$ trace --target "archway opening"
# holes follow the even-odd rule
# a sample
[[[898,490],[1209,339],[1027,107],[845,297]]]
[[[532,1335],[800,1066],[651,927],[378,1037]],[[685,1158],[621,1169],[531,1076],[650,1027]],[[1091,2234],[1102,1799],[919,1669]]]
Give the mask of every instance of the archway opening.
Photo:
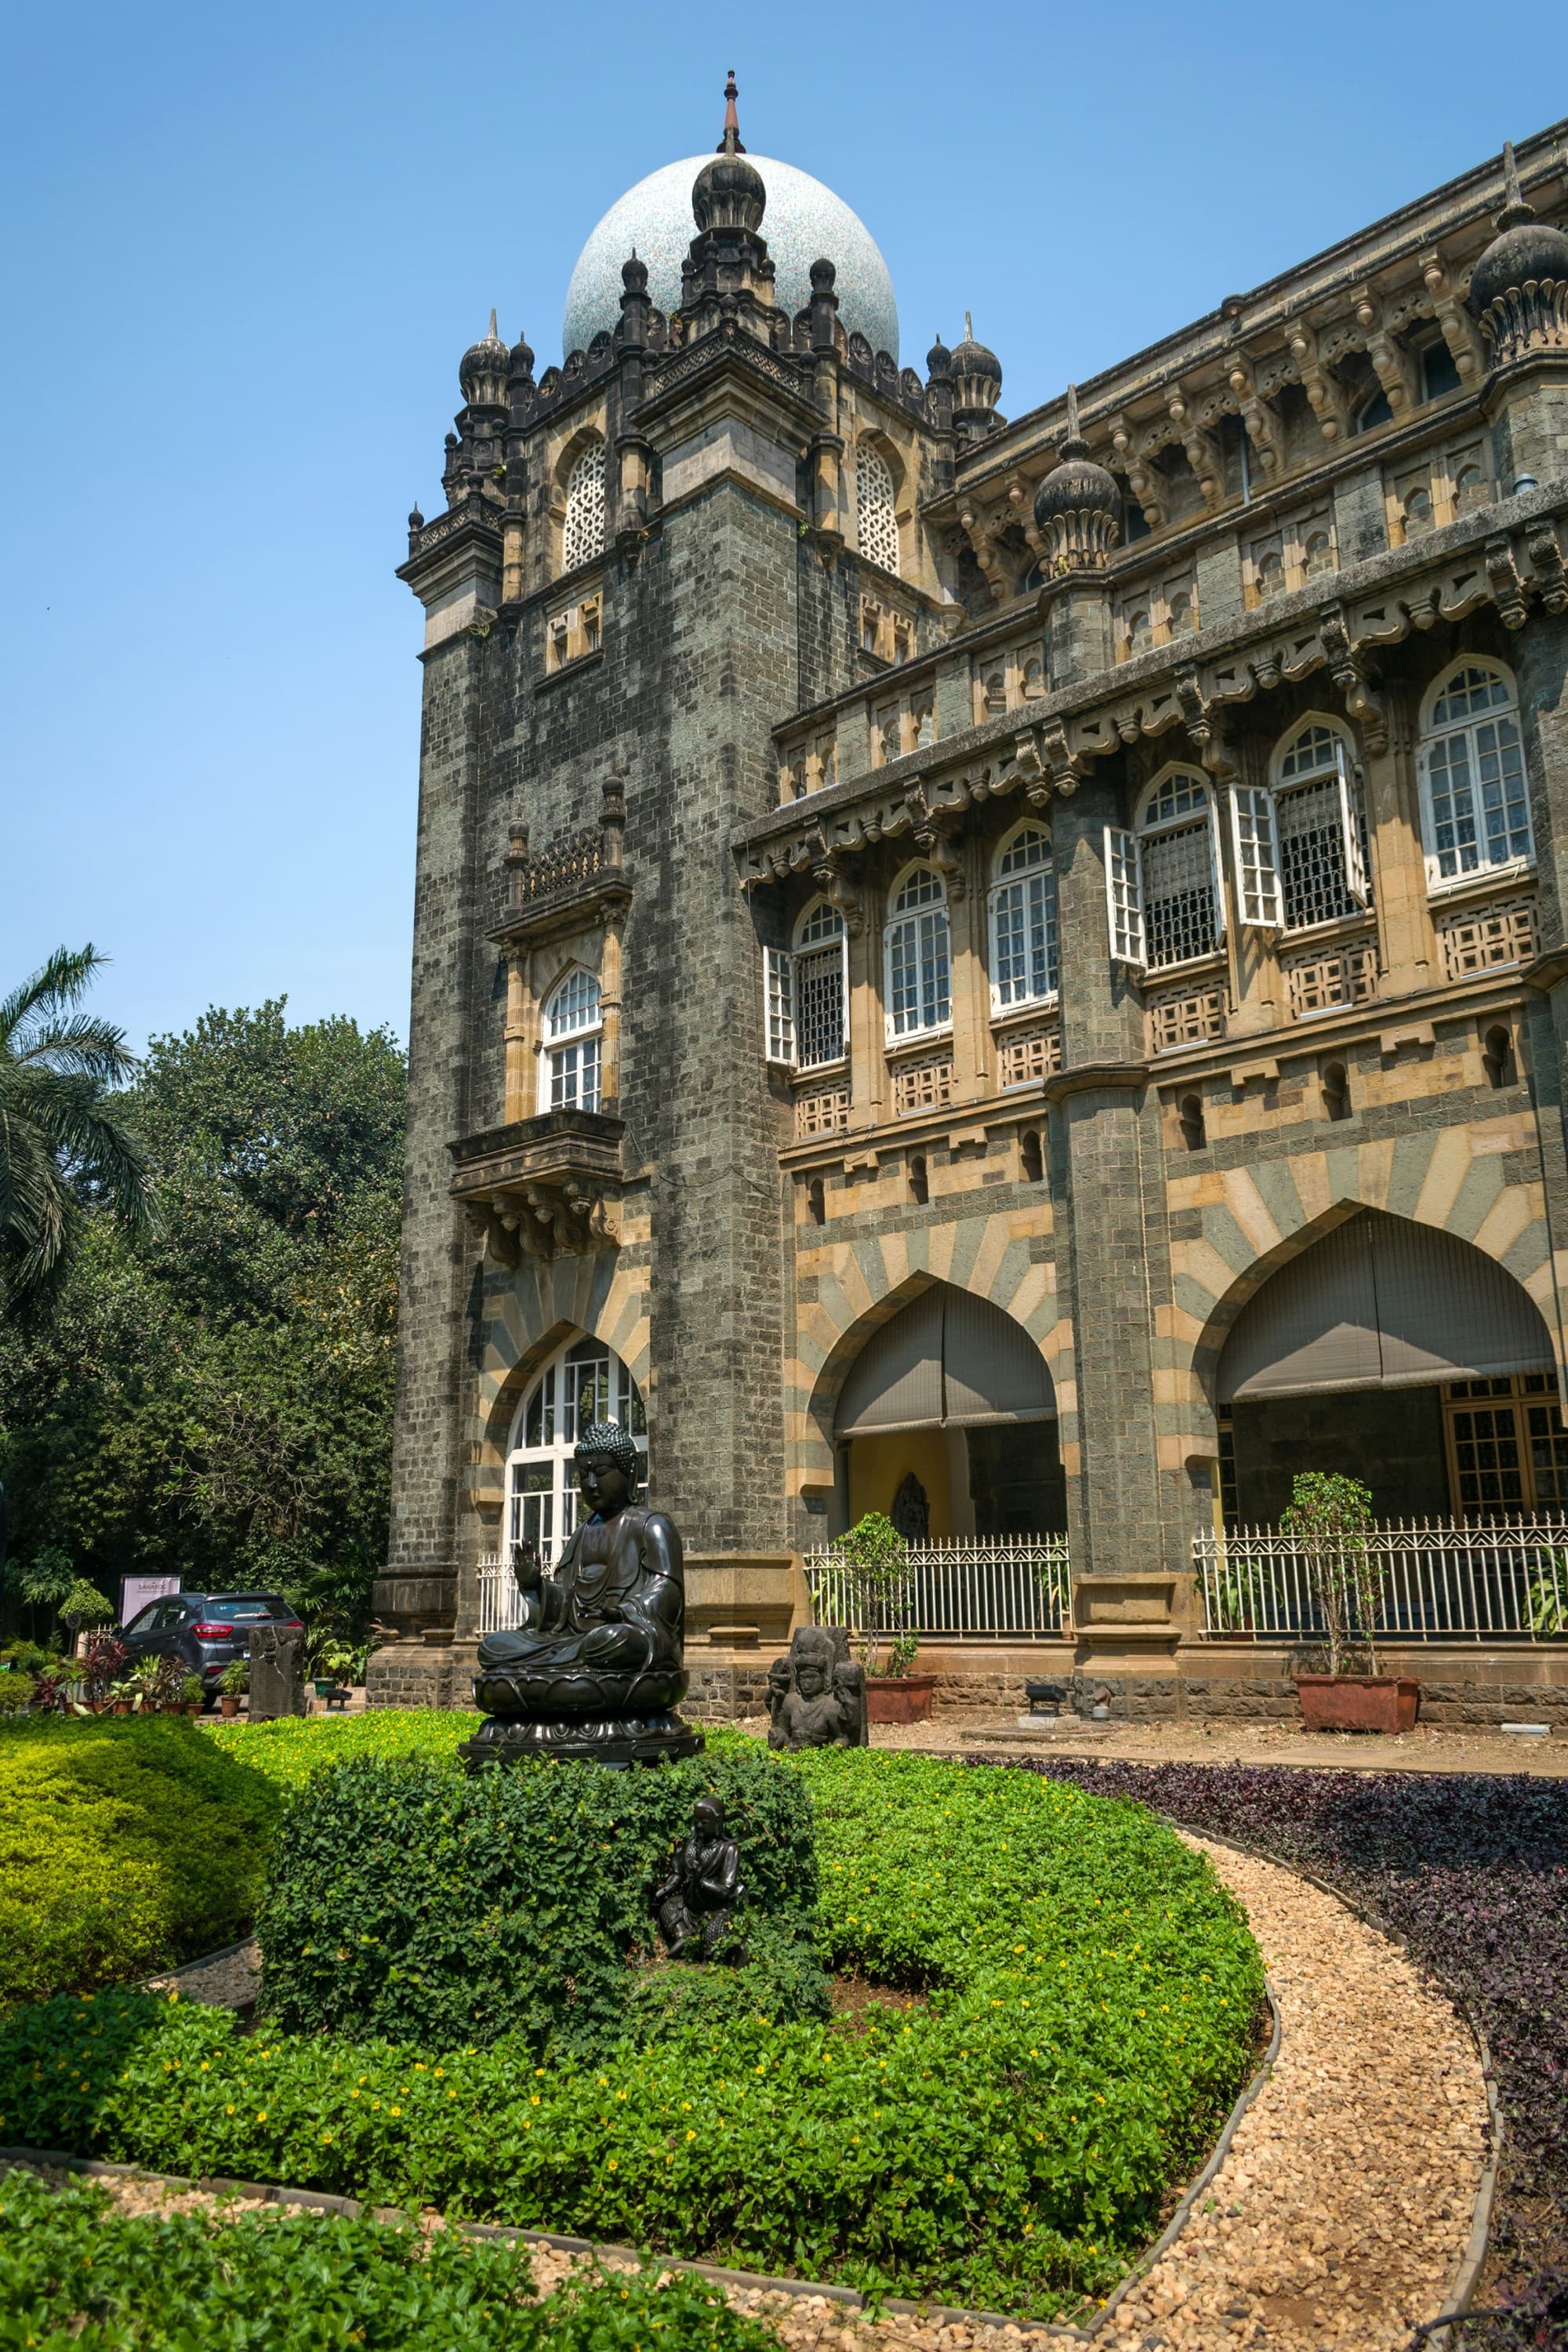
[[[844,1381],[833,1424],[838,1447],[840,1517],[848,1525],[870,1510],[887,1513],[910,1540],[1043,1536],[1066,1530],[1066,1485],[1058,1444],[1054,1389],[1044,1359],[1027,1331],[992,1302],[940,1281],[924,1291],[868,1338]]]
[[[647,1475],[647,1428],[643,1399],[626,1366],[604,1342],[584,1337],[566,1343],[546,1363],[525,1395],[513,1423],[508,1449],[505,1526],[509,1560],[522,1548],[532,1549],[545,1566],[554,1565],[577,1523],[578,1496],[574,1452],[580,1433],[592,1423],[614,1421],[629,1433],[641,1454],[644,1480]]]
[[[1552,1344],[1545,1322],[1524,1287],[1486,1253],[1444,1231],[1376,1211],[1362,1210],[1271,1276],[1240,1310],[1219,1356],[1216,1381],[1225,1516],[1231,1526],[1277,1525],[1299,1471],[1337,1471],[1359,1478],[1371,1491],[1377,1519],[1461,1518],[1568,1509],[1568,1437],[1559,1408]]]

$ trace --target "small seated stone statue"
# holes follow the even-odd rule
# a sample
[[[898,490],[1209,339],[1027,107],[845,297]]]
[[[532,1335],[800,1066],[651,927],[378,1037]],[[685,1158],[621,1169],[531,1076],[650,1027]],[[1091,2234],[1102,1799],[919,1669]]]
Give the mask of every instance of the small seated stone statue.
[[[672,1853],[666,1875],[650,1898],[670,1958],[706,1959],[718,1956],[740,1963],[747,1958],[744,1947],[731,1932],[736,1913],[745,1897],[737,1842],[726,1836],[723,1809],[718,1799],[703,1797],[694,1806],[692,1834]]]
[[[864,1746],[868,1744],[864,1669],[847,1656],[847,1635],[843,1628],[808,1627],[795,1631],[788,1654],[774,1661],[769,1671],[770,1747],[789,1750],[834,1745]]]
[[[469,1765],[525,1753],[581,1757],[617,1766],[698,1753],[703,1739],[671,1712],[688,1686],[683,1663],[684,1581],[681,1539],[666,1514],[633,1503],[640,1465],[635,1441],[616,1423],[605,1422],[585,1427],[574,1451],[585,1514],[550,1575],[531,1550],[513,1566],[522,1604],[522,1624],[489,1633],[479,1644],[474,1698],[489,1718],[460,1751]]]

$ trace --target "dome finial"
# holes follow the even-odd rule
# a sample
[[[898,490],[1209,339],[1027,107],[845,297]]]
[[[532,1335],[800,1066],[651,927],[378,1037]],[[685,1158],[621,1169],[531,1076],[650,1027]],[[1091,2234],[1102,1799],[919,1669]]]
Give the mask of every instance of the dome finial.
[[[964,339],[966,342],[973,341],[972,313],[966,310],[964,316]]]
[[[1505,140],[1502,151],[1504,184],[1504,207],[1498,218],[1498,228],[1505,230],[1535,217],[1535,209],[1523,196],[1513,143]]]
[[[1079,425],[1078,396],[1076,383],[1069,382],[1067,387],[1067,433],[1062,446],[1064,454],[1080,454],[1072,445],[1080,443],[1083,454],[1087,454],[1087,445],[1082,444]]]
[[[737,108],[738,89],[732,67],[728,72],[724,93],[726,106],[722,137],[716,152],[729,154],[744,154],[746,151],[740,138]]]
[[[492,305],[489,313],[487,341],[499,341],[497,310]]]

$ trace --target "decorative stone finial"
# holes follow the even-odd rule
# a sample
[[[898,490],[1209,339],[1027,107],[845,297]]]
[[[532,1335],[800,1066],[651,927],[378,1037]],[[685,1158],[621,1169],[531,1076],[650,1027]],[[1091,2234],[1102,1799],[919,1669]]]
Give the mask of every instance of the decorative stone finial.
[[[1076,383],[1067,386],[1067,426],[1058,464],[1037,488],[1034,503],[1035,520],[1046,541],[1044,566],[1047,575],[1104,569],[1121,533],[1121,492],[1113,476],[1089,457],[1088,444],[1081,433]]]
[[[510,356],[497,331],[497,310],[490,310],[487,333],[465,352],[459,365],[459,383],[466,401],[472,404],[504,404],[504,383],[509,371]]]
[[[1472,270],[1468,300],[1489,349],[1489,373],[1505,364],[1542,352],[1568,350],[1568,235],[1536,217],[1534,207],[1524,198],[1512,142],[1505,142],[1502,153],[1504,204],[1497,218],[1499,234],[1483,251]]]
[[[732,67],[728,72],[724,93],[726,107],[722,137],[715,152],[722,154],[743,154],[747,152],[740,139],[737,107],[738,89]]]
[[[972,313],[965,311],[965,336],[951,355],[951,373],[953,384],[952,421],[975,439],[991,429],[1002,383],[1002,368],[994,353],[973,338]]]

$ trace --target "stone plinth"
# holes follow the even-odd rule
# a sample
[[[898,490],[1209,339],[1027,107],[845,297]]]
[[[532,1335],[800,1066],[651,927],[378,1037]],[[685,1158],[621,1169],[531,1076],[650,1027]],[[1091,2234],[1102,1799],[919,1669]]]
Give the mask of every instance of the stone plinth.
[[[1195,1617],[1195,1579],[1191,1573],[1152,1571],[1138,1574],[1079,1576],[1073,1579],[1072,1607],[1076,1634],[1075,1666],[1083,1675],[1173,1675],[1179,1671],[1177,1653]]]
[[[804,1622],[804,1583],[795,1555],[789,1553],[688,1553],[685,1559],[686,1638],[689,1650],[705,1645],[728,1652],[764,1652],[770,1657],[779,1645],[787,1643],[795,1626]]]
[[[287,1630],[269,1624],[253,1624],[248,1634],[249,1720],[254,1721],[286,1716],[305,1716],[307,1708],[304,1686],[304,1635],[302,1631]]]

